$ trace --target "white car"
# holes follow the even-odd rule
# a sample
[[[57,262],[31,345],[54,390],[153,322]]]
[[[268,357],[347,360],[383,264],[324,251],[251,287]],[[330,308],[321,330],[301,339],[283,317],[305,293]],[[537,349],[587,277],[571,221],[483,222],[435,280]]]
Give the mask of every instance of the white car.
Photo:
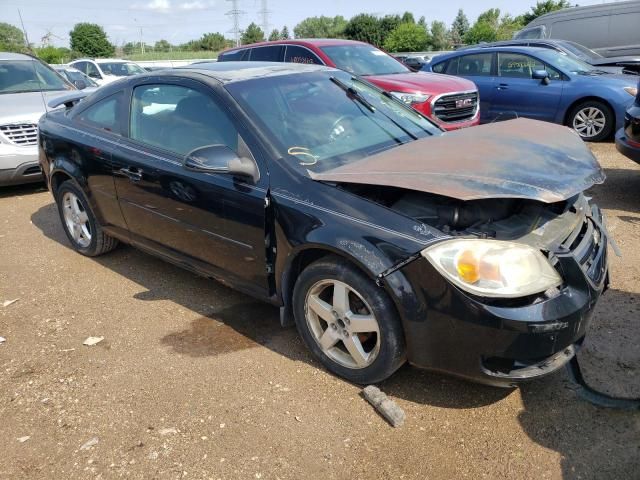
[[[57,97],[71,93],[77,89],[48,66],[36,58],[23,54],[0,52],[0,186],[39,182],[44,180],[38,160],[38,122],[40,117],[50,109],[47,104]]]
[[[65,65],[51,65],[52,67],[57,73],[70,82],[79,89],[91,92],[97,89],[99,85],[93,80],[86,75],[75,68]]]
[[[147,73],[143,68],[134,62],[118,59],[79,59],[69,63],[69,66],[77,69],[91,78],[99,85],[104,85],[124,77],[143,73]]]

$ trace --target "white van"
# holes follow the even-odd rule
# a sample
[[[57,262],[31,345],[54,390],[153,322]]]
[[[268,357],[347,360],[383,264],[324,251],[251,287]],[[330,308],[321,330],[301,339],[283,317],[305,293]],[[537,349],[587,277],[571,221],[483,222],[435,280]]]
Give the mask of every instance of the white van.
[[[583,7],[573,7],[546,14],[535,19],[514,35],[514,39],[533,39],[552,38],[572,41],[586,46],[607,57],[630,55],[640,55],[640,0],[609,3]]]

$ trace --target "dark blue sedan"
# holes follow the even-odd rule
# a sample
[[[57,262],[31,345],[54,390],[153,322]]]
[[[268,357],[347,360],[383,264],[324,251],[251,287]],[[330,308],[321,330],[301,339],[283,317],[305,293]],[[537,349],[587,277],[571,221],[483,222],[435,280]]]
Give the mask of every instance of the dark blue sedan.
[[[506,117],[521,116],[570,126],[586,141],[602,141],[623,126],[625,110],[632,103],[637,92],[637,77],[628,75],[617,75],[603,72],[576,58],[548,49],[525,47],[483,47],[454,52],[436,57],[425,66],[425,70],[464,77],[474,81],[479,89],[481,102],[481,122],[487,122]]]

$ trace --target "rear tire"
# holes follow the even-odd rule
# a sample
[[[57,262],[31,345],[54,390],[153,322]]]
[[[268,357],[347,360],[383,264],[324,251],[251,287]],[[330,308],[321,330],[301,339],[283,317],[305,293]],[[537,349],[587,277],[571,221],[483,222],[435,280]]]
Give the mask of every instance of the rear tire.
[[[595,100],[591,100],[580,103],[573,108],[569,114],[567,125],[575,131],[584,141],[593,142],[598,142],[606,139],[610,137],[615,127],[615,115],[609,106],[600,101]]]
[[[326,368],[335,374],[355,383],[362,384],[378,383],[392,375],[406,360],[404,335],[395,306],[387,294],[362,272],[339,257],[331,256],[319,260],[307,267],[300,275],[294,287],[293,298],[294,316],[299,333],[307,346]]]
[[[118,244],[118,240],[106,234],[96,219],[94,214],[84,193],[74,182],[68,180],[59,185],[55,193],[55,197],[64,230],[75,251],[87,256],[98,256],[113,250]]]

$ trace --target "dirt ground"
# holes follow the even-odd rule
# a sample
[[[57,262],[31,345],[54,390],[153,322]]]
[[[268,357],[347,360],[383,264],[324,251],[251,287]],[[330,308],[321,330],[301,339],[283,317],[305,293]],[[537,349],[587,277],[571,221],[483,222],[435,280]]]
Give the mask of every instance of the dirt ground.
[[[48,191],[33,186],[0,190],[0,336],[7,338],[0,348],[0,478],[67,478],[358,479],[640,479],[640,413],[598,408],[577,397],[565,371],[511,391],[480,386],[405,366],[380,387],[406,411],[405,426],[393,430],[360,396],[361,389],[327,373],[312,359],[293,330],[280,328],[277,309],[125,246],[97,260],[83,257],[71,251]],[[617,153],[611,143],[592,146],[608,175],[608,181],[591,192],[607,214],[609,227],[625,256],[612,259],[612,287],[599,304],[590,334],[580,357],[587,379],[603,391],[640,398],[640,167]],[[91,347],[81,345],[88,336],[104,336],[103,342]],[[3,308],[4,300],[20,300]]]

